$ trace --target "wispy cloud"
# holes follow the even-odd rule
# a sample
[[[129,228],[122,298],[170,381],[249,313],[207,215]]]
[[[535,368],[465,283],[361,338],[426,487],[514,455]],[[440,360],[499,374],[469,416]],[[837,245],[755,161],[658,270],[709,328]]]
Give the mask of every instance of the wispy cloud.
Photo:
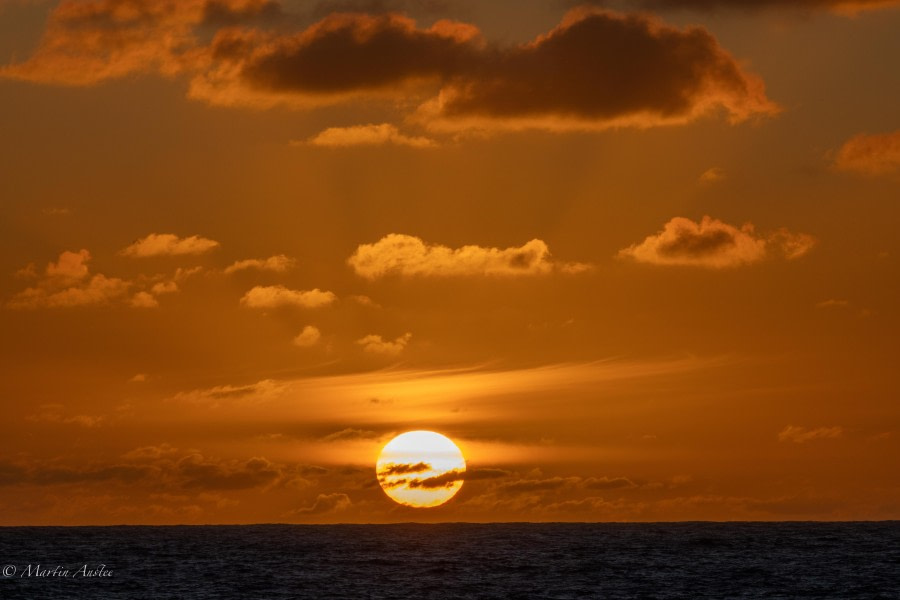
[[[157,234],[153,233],[136,241],[121,251],[122,255],[132,257],[144,257],[190,255],[202,254],[219,246],[218,242],[195,235],[183,239],[174,234]]]
[[[871,135],[863,134],[857,135],[845,142],[839,151],[835,160],[834,165],[836,169],[872,176],[900,173],[900,130],[891,133]]]
[[[435,141],[426,137],[405,135],[399,131],[397,127],[391,124],[384,123],[344,127],[333,127],[326,129],[304,142],[291,142],[295,145],[307,144],[317,146],[335,148],[357,146],[372,146],[395,145],[416,148],[432,148],[438,146]]]
[[[254,270],[278,272],[284,272],[291,268],[296,264],[295,260],[282,254],[269,257],[265,259],[248,259],[237,261],[224,269],[224,274],[229,274],[240,271],[247,270]]]

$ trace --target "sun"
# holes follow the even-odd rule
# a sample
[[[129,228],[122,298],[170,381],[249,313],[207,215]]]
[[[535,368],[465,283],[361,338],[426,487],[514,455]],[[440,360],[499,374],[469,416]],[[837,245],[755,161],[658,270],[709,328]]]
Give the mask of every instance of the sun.
[[[466,466],[464,456],[458,447],[446,436],[430,431],[410,431],[397,436],[383,447],[376,464],[376,473],[381,487],[392,500],[404,505],[421,508],[438,506],[450,500],[462,487]]]

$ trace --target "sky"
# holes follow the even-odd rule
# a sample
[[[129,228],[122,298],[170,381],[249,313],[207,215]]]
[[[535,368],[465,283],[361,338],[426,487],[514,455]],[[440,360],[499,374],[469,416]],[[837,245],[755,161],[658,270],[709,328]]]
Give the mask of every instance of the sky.
[[[0,0],[0,446],[0,525],[534,521],[843,520],[900,519],[900,374],[900,235],[900,2],[893,0],[613,0],[583,4],[561,0],[63,0]],[[454,440],[468,465],[459,493],[440,507],[413,508],[394,503],[380,488],[374,467],[380,449],[395,436],[410,430],[434,430]]]

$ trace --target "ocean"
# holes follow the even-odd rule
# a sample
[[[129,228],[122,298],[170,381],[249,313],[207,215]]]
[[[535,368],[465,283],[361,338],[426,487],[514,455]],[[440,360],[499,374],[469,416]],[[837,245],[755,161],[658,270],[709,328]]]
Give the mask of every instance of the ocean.
[[[804,523],[693,523],[645,524],[461,524],[184,526],[56,527],[0,527],[0,599],[214,599],[385,599],[512,598],[526,600],[584,598],[625,599],[769,598],[900,599],[900,522]]]

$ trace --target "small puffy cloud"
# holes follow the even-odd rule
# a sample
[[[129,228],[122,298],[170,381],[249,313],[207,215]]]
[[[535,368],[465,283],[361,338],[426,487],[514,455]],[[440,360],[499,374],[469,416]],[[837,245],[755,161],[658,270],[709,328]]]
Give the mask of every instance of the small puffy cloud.
[[[142,383],[146,382],[148,378],[146,374],[142,373],[138,373],[133,376],[133,377],[129,379],[129,382],[136,383]]]
[[[319,341],[321,337],[321,334],[318,328],[310,325],[305,327],[293,340],[293,344],[300,347],[310,347],[316,345]]]
[[[412,337],[411,333],[407,332],[392,341],[383,339],[381,335],[368,335],[356,341],[356,343],[362,346],[365,352],[378,355],[393,357],[400,355],[403,351]]]
[[[224,273],[229,274],[239,271],[251,269],[264,271],[283,272],[294,266],[296,261],[284,255],[276,255],[265,259],[249,259],[238,261],[225,268]]]
[[[133,295],[130,301],[130,306],[137,308],[155,308],[159,306],[159,303],[154,296],[147,292],[141,291]]]
[[[121,251],[121,255],[133,257],[146,257],[201,254],[209,251],[219,246],[218,242],[195,235],[185,238],[180,238],[174,234],[151,234],[136,241]]]
[[[301,515],[318,515],[342,511],[351,506],[351,501],[348,495],[344,493],[333,493],[329,494],[319,494],[313,504],[307,507],[297,509],[288,514],[288,516]]]
[[[632,259],[639,262],[661,265],[693,266],[711,268],[731,268],[758,262],[764,259],[779,255],[791,260],[805,255],[815,244],[815,239],[806,234],[795,234],[782,229],[765,236],[758,235],[750,223],[738,228],[705,215],[699,223],[683,217],[676,217],[669,221],[659,233],[649,236],[642,242],[621,250],[617,257]]]
[[[778,435],[779,442],[791,442],[801,444],[815,440],[826,439],[832,439],[842,437],[843,433],[843,428],[838,426],[829,427],[809,428],[789,425],[782,430]]]
[[[699,181],[704,184],[712,184],[724,180],[726,176],[724,169],[717,167],[713,167],[703,172],[700,176]]]
[[[173,280],[155,283],[151,288],[151,292],[155,295],[159,295],[163,294],[174,293],[178,291],[178,284]]]
[[[330,305],[337,299],[333,292],[316,289],[305,291],[291,290],[281,285],[275,286],[257,286],[247,291],[240,301],[241,305],[250,308],[274,308],[288,306],[293,306],[305,308],[315,308]]]
[[[552,260],[546,243],[538,239],[531,240],[520,247],[502,249],[468,245],[455,249],[437,244],[428,244],[418,237],[401,234],[389,234],[373,244],[361,244],[347,262],[359,276],[369,279],[375,279],[390,275],[413,276],[511,276],[543,275],[556,270],[566,272],[576,272],[586,269],[587,265],[557,263]]]
[[[347,298],[362,306],[373,308],[381,308],[381,306],[369,297],[365,295],[352,295]]]
[[[860,134],[848,140],[839,151],[834,164],[836,169],[873,176],[900,173],[900,130],[891,133],[874,135]]]
[[[131,284],[121,279],[107,277],[101,274],[90,276],[87,263],[90,259],[90,254],[86,249],[78,252],[64,251],[56,262],[48,264],[45,276],[30,287],[14,295],[6,304],[6,308],[21,309],[60,308],[107,304],[124,296]]]
[[[47,277],[76,281],[85,278],[89,272],[87,264],[91,257],[89,252],[85,249],[83,249],[78,252],[65,251],[61,253],[57,262],[48,264],[46,271]]]
[[[419,148],[429,148],[437,146],[434,141],[426,137],[410,136],[401,133],[394,125],[385,123],[345,127],[334,127],[326,129],[308,140],[306,144],[333,148],[355,146],[380,146],[389,144]]]

